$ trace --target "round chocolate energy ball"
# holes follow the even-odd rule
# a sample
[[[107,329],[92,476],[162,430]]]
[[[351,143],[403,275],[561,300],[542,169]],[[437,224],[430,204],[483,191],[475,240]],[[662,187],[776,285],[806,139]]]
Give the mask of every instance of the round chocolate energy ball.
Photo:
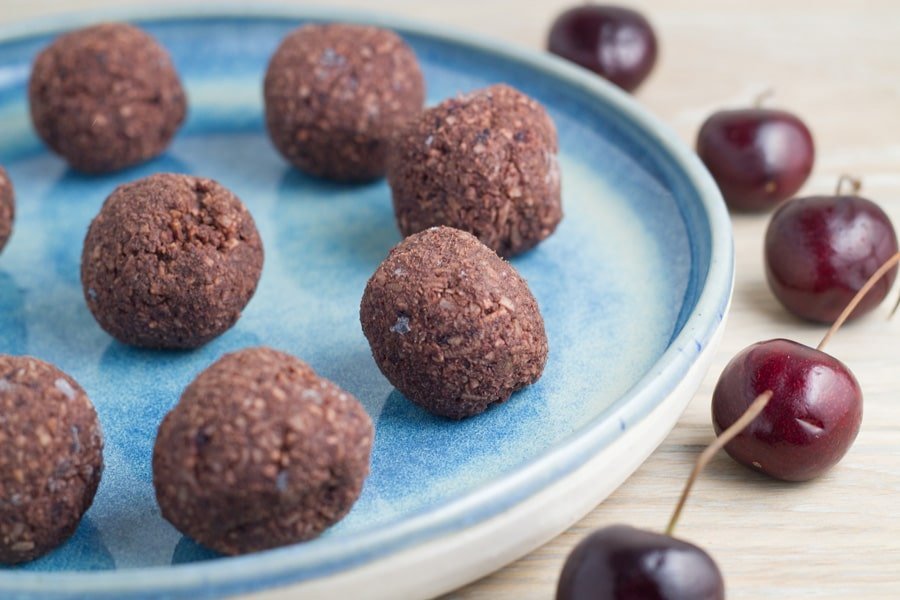
[[[0,166],[0,251],[2,251],[11,236],[15,213],[15,201],[14,190],[12,182],[4,168]]]
[[[32,121],[38,134],[53,151],[60,155],[75,169],[90,173],[103,173],[119,170],[151,159],[164,151],[185,118],[187,98],[168,54],[150,35],[134,26],[121,23],[108,23],[77,30],[60,36],[37,56],[29,83],[29,95]]]
[[[271,59],[264,83],[266,121],[271,139],[281,154],[297,168],[312,175],[342,181],[365,181],[384,175],[388,142],[399,127],[422,110],[425,96],[424,80],[415,55],[409,46],[395,33],[377,27],[343,24],[313,24],[300,27],[286,37]]]
[[[362,299],[360,313],[362,327],[376,362],[389,381],[409,399],[435,414],[455,419],[465,418],[482,412],[493,404],[506,401],[513,392],[533,383],[541,376],[547,358],[548,346],[543,320],[536,301],[526,283],[514,268],[469,233],[441,226],[412,235],[395,247],[369,280]]]
[[[562,217],[556,129],[549,116],[539,103],[508,85],[495,85],[462,97],[447,100],[411,121],[399,134],[389,156],[388,173],[398,225],[404,236],[435,226],[444,225],[470,232],[501,256],[511,256],[530,249],[552,234]]]
[[[348,513],[360,493],[368,472],[374,433],[371,421],[359,401],[330,381],[320,377],[305,363],[285,353],[266,348],[253,348],[226,355],[204,371],[187,388],[176,407],[162,420],[153,455],[153,483],[163,516],[181,532],[213,550],[230,555],[259,551],[312,539]]]
[[[59,546],[75,532],[81,519],[92,503],[101,477],[103,466],[102,454],[103,444],[100,426],[94,407],[82,388],[70,377],[52,365],[34,358],[0,355],[0,564],[11,565],[34,560]]]
[[[122,343],[149,348],[188,349],[201,346],[232,327],[255,292],[261,273],[264,256],[262,243],[251,215],[235,195],[213,180],[179,174],[156,174],[119,187],[109,196],[88,230],[82,256],[81,274],[84,293],[89,308],[102,328]]]

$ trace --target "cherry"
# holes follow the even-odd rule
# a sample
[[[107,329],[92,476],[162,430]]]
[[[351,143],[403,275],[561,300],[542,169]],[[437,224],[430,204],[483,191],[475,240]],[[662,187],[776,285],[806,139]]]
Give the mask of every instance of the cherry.
[[[724,598],[724,582],[718,567],[710,556],[697,546],[671,536],[694,482],[713,455],[732,439],[765,408],[773,393],[767,390],[754,400],[744,413],[707,448],[702,452],[686,484],[664,535],[620,525],[615,525],[598,530],[581,541],[567,559],[559,580],[556,598],[560,600],[717,600]]]
[[[842,178],[836,195],[798,198],[783,204],[774,214],[769,224],[765,240],[766,273],[770,288],[778,300],[794,315],[813,321],[831,322],[881,264],[898,251],[898,239],[889,218],[881,208],[871,201],[856,195],[840,195],[840,185],[849,178]],[[858,305],[850,317],[858,317],[872,310],[882,302],[897,277],[896,265]],[[854,194],[858,189],[858,182],[854,182]]]
[[[561,575],[556,596],[557,600],[594,600],[609,599],[676,600],[724,599],[724,582],[720,572],[712,558],[698,546],[669,536],[646,531],[623,525],[614,525],[596,531],[581,541],[568,558]]]
[[[639,12],[620,6],[586,4],[569,9],[558,16],[551,28],[548,38],[548,50],[553,53],[592,71],[627,91],[635,90],[648,75],[656,62],[657,52],[657,39],[650,24]]]
[[[821,475],[841,460],[856,438],[862,418],[862,394],[856,379],[843,363],[823,351],[832,336],[854,312],[869,292],[900,263],[900,251],[890,257],[876,270],[848,303],[815,349],[789,340],[777,339],[754,344],[739,353],[726,365],[714,390],[712,402],[712,418],[715,431],[729,431],[737,421],[744,418],[747,405],[760,389],[772,392],[772,399],[764,411],[726,445],[725,449],[737,462],[781,480],[804,481]]]
[[[733,358],[724,369],[713,394],[712,411],[714,428],[718,432],[727,427],[740,415],[759,392],[769,389],[774,392],[772,400],[760,416],[724,448],[739,463],[781,480],[804,481],[817,477],[839,462],[855,440],[860,427],[862,412],[862,395],[858,383],[848,368],[837,359],[823,352],[789,340],[775,339],[751,345]]]
[[[735,211],[761,211],[770,209],[793,195],[800,189],[811,173],[815,154],[813,140],[809,130],[797,116],[786,111],[758,108],[715,112],[704,122],[698,134],[697,152],[718,185],[728,206]]]

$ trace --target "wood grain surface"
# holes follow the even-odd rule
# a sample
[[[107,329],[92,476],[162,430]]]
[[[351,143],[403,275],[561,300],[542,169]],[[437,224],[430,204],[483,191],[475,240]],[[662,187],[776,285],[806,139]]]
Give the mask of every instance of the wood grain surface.
[[[755,0],[662,0],[630,2],[651,18],[661,42],[660,62],[636,99],[669,124],[691,146],[700,123],[714,109],[747,105],[767,87],[776,91],[770,105],[793,110],[807,120],[819,150],[814,172],[802,193],[829,193],[840,173],[854,173],[864,178],[864,195],[878,201],[900,227],[900,3],[895,0]],[[724,455],[717,456],[700,480],[679,525],[677,534],[703,547],[716,559],[724,573],[729,599],[802,598],[839,599],[900,598],[900,318],[886,323],[886,306],[841,330],[828,349],[854,371],[865,394],[864,422],[858,440],[841,464],[821,479],[802,485],[777,483],[741,468]],[[558,574],[571,547],[593,528],[619,522],[662,531],[699,450],[711,440],[710,396],[720,370],[734,354],[750,343],[779,336],[815,345],[825,328],[802,323],[783,312],[766,285],[762,261],[762,239],[769,216],[734,216],[737,274],[733,305],[725,335],[709,375],[676,428],[649,460],[611,497],[565,534],[498,572],[448,596],[457,599],[552,599]],[[461,0],[451,1],[378,0],[332,0],[326,4],[377,10],[476,32],[539,49],[555,14],[577,0]],[[127,5],[133,0],[0,1],[0,21],[16,20],[75,8]],[[897,299],[897,285],[888,300]]]

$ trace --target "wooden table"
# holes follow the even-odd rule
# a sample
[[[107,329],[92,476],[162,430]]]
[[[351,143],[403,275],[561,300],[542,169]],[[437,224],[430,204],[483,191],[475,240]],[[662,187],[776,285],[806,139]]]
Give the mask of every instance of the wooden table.
[[[842,172],[863,176],[865,195],[879,202],[900,227],[900,4],[894,0],[845,1],[769,0],[649,0],[632,2],[655,24],[661,43],[660,63],[636,98],[664,120],[690,145],[701,122],[713,109],[748,105],[758,93],[770,87],[776,92],[771,104],[795,111],[804,118],[814,133],[818,151],[817,166],[803,193],[829,193]],[[677,531],[679,535],[703,547],[720,563],[731,599],[795,598],[900,598],[900,362],[900,318],[886,324],[886,305],[874,314],[842,330],[828,349],[852,368],[865,392],[865,420],[855,445],[839,466],[817,481],[802,485],[777,483],[736,465],[726,455],[717,456],[697,485]],[[711,392],[721,369],[734,354],[752,342],[781,336],[815,345],[825,328],[801,323],[784,312],[769,291],[763,273],[762,242],[768,216],[734,217],[737,280],[729,324],[711,371],[678,425],[652,457],[612,496],[568,532],[506,568],[455,593],[450,598],[552,599],[558,574],[567,553],[588,531],[614,522],[662,530],[696,456],[713,437],[709,414]],[[452,1],[379,0],[378,10],[482,33],[532,47],[541,47],[554,15],[577,0],[458,0]],[[124,5],[133,0],[13,1],[3,0],[0,22],[76,7]],[[374,9],[377,4],[363,0],[331,0],[327,4]]]

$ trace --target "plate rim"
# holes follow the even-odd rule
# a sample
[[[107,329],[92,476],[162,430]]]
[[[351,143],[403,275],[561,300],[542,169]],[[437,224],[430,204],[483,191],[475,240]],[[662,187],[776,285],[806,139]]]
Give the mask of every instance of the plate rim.
[[[41,572],[0,570],[0,590],[28,594],[49,593],[53,595],[106,594],[186,593],[199,588],[224,593],[262,588],[270,585],[332,576],[455,531],[475,525],[524,500],[574,470],[617,439],[615,431],[604,431],[615,418],[635,423],[663,403],[721,327],[730,302],[734,280],[734,252],[731,222],[719,189],[697,156],[667,125],[623,91],[599,77],[546,52],[446,26],[365,10],[244,1],[228,1],[187,5],[141,6],[59,13],[0,26],[0,44],[55,33],[102,21],[140,21],[151,22],[188,21],[206,18],[331,20],[363,23],[399,30],[496,56],[536,70],[603,100],[611,113],[621,114],[678,167],[696,194],[709,226],[711,261],[695,307],[660,357],[627,392],[569,437],[530,462],[464,496],[455,498],[438,508],[412,517],[386,535],[383,529],[364,533],[356,540],[345,540],[318,554],[319,571],[304,577],[289,577],[289,573],[299,567],[311,569],[308,555],[294,556],[301,544],[260,553],[199,563],[88,572],[67,571]],[[356,545],[356,561],[346,560],[347,547]],[[166,582],[158,581],[163,572]]]

